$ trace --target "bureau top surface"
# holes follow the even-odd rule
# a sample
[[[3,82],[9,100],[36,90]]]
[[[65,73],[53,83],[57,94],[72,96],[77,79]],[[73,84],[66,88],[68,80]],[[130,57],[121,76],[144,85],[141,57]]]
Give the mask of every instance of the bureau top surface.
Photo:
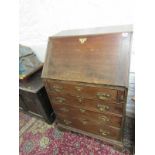
[[[132,32],[133,30],[133,26],[131,25],[121,25],[119,26],[114,26],[100,27],[92,28],[82,29],[66,30],[60,32],[54,35],[53,37],[59,37],[74,36],[89,35],[105,34],[115,33],[124,32]]]
[[[48,47],[42,75],[42,79],[43,78],[72,81],[83,82],[98,84],[103,84],[120,86],[124,86],[128,87],[128,83],[130,58],[130,51],[132,34],[132,30],[130,26],[115,27],[95,29],[82,30],[76,31],[70,30],[72,31],[65,31],[54,36],[49,38]]]

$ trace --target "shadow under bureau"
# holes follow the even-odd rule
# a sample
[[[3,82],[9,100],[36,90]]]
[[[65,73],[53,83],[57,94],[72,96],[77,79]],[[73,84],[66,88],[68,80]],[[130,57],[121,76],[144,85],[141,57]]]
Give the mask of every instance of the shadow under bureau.
[[[60,128],[78,132],[102,140],[119,148],[123,148],[123,131],[124,127],[126,103],[128,87],[129,68],[130,60],[130,51],[132,35],[132,28],[129,26],[119,26],[96,29],[64,31],[54,36],[49,38],[47,53],[42,75],[43,80],[49,97],[53,108],[56,114],[57,126]]]

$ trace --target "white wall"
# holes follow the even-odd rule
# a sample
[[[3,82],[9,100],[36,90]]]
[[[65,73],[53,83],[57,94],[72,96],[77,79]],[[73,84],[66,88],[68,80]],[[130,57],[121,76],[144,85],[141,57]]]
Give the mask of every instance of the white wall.
[[[133,11],[132,7],[133,3],[132,0],[20,0],[20,38],[19,40],[21,44],[29,46],[34,49],[37,55],[42,62],[45,56],[48,37],[62,30],[69,29],[85,28],[94,27],[99,27],[111,25],[115,25],[132,24],[133,22]]]

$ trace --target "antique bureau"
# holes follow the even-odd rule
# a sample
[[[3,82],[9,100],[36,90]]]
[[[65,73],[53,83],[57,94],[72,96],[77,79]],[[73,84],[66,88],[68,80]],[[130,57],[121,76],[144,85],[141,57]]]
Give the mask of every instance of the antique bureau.
[[[75,30],[63,31],[49,38],[46,57],[42,75],[43,80],[53,108],[56,114],[57,126],[61,129],[65,129],[84,134],[88,136],[94,137],[119,148],[123,148],[123,132],[128,85],[129,68],[130,60],[130,51],[132,36],[132,25],[126,25],[124,26],[117,26],[93,29],[81,30]]]

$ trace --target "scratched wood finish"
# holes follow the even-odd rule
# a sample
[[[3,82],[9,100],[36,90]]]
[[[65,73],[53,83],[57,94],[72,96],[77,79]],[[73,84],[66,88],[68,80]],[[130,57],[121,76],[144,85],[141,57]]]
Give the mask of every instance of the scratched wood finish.
[[[123,133],[126,103],[128,88],[129,65],[130,59],[130,51],[132,35],[132,31],[112,31],[108,33],[107,30],[100,34],[98,30],[96,35],[95,33],[86,34],[74,33],[77,35],[70,35],[66,36],[67,32],[50,37],[48,43],[46,58],[44,65],[42,76],[44,83],[46,89],[52,105],[57,116],[57,126],[62,128],[67,129],[88,135],[105,141],[106,142],[119,147],[123,147]]]

